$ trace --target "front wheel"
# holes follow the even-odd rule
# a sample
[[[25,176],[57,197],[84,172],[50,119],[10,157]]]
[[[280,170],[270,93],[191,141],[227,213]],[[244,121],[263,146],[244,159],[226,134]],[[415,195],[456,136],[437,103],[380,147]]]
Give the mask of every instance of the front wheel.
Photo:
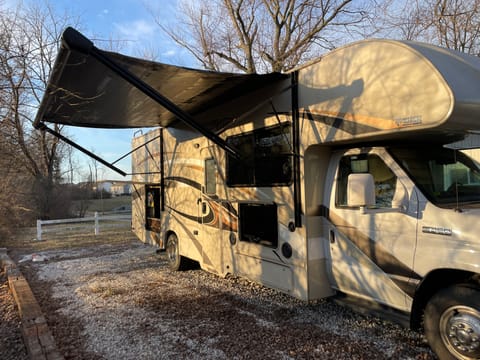
[[[453,286],[442,290],[433,296],[427,305],[425,310],[424,325],[425,334],[430,345],[441,360],[448,359],[452,359],[471,360],[480,358],[480,290],[464,286]]]
[[[166,245],[166,252],[170,270],[176,271],[183,270],[187,268],[187,261],[189,260],[179,254],[179,243],[178,238],[175,233],[171,233],[167,238]]]

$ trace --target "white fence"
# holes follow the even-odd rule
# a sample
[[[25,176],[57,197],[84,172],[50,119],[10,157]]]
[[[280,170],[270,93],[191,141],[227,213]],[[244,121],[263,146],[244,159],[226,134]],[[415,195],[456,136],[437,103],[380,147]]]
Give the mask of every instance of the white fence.
[[[78,218],[55,220],[37,220],[37,236],[35,240],[42,241],[42,234],[47,233],[55,233],[68,231],[81,230],[93,231],[95,235],[99,234],[101,229],[121,227],[126,227],[125,223],[127,222],[131,225],[131,213],[127,213],[123,214],[121,213],[113,215],[104,215],[100,216],[97,211],[93,217]]]

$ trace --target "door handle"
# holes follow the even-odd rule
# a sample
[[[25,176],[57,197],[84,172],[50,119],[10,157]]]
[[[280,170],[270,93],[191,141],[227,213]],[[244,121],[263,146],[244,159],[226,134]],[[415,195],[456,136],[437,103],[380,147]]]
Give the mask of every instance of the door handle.
[[[330,230],[329,233],[329,240],[331,244],[335,243],[335,232],[332,230]]]

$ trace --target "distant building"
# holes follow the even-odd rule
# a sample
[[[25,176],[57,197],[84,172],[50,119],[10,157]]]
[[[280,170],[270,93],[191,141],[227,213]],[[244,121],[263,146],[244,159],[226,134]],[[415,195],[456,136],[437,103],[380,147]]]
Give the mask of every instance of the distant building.
[[[126,181],[115,181],[111,183],[110,193],[113,195],[118,195],[131,194],[132,192],[132,185],[130,182]]]
[[[109,193],[113,196],[117,196],[121,195],[128,194],[128,195],[132,193],[132,185],[130,181],[112,180],[101,180],[103,181],[98,181],[97,184],[96,189],[105,191]]]
[[[111,191],[112,181],[105,181],[101,180],[103,181],[99,181],[93,186],[93,190],[98,191],[104,191],[110,193],[111,193]]]

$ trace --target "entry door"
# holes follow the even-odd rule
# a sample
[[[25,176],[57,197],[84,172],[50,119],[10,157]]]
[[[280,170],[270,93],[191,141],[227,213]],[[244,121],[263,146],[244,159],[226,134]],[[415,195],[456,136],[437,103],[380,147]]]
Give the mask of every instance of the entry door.
[[[417,207],[413,186],[400,168],[383,149],[376,149],[369,152],[352,151],[335,155],[336,161],[338,165],[336,171],[332,171],[333,183],[329,203],[329,233],[331,264],[331,275],[335,286],[341,291],[390,305],[398,309],[407,309],[411,301],[408,295],[409,283],[413,276],[413,257],[416,243]],[[348,207],[346,195],[348,174],[357,173],[372,173],[375,183],[375,206],[367,208]]]
[[[204,183],[200,191],[200,195],[198,203],[199,221],[202,225],[198,235],[202,250],[202,267],[212,272],[220,274],[224,274],[221,240],[222,240],[221,233],[222,213],[218,199],[217,192],[216,172],[217,174],[216,162],[214,158],[208,158],[204,160]]]

